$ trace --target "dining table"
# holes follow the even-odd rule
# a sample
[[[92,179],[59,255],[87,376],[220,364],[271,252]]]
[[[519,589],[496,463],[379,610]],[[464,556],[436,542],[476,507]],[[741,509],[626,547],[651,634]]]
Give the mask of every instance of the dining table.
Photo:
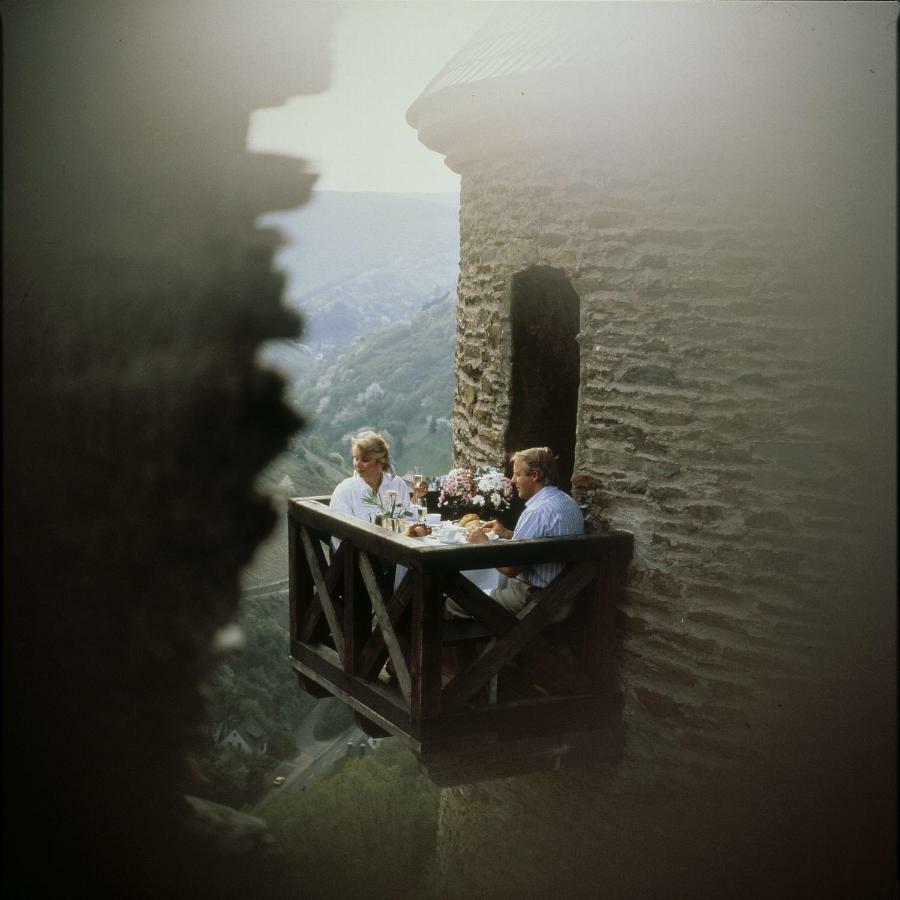
[[[452,523],[442,522],[439,537],[432,528],[432,534],[421,537],[411,538],[426,545],[453,546],[466,543],[466,530]],[[509,580],[494,567],[485,569],[463,570],[459,572],[484,592],[489,595],[492,591],[503,585]],[[394,583],[394,590],[398,588],[407,571],[406,567],[397,565]],[[504,541],[507,539],[498,537],[490,540]]]

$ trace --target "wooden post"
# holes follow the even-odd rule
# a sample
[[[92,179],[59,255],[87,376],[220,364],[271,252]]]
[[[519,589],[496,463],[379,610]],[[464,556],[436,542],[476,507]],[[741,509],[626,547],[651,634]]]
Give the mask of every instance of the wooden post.
[[[296,531],[297,527],[292,517],[288,513],[288,586],[289,608],[289,641],[299,640],[299,623],[303,620],[303,615],[298,609],[300,582],[296,559],[297,549],[296,545],[297,539]]]
[[[417,569],[413,573],[414,585],[413,589],[411,673],[411,721],[417,722],[438,717],[440,711],[441,675],[441,631],[443,602],[437,579],[432,575],[427,575]]]
[[[344,643],[345,647],[344,668],[345,673],[354,677],[360,677],[360,658],[362,650],[372,631],[372,611],[359,569],[359,559],[360,551],[353,545],[348,546],[344,562]]]
[[[289,583],[289,633],[291,642],[305,640],[306,636],[302,634],[304,623],[314,615],[316,608],[320,609],[319,602],[314,592],[314,581],[306,554],[303,549],[301,537],[301,527],[293,517],[288,515],[288,561]],[[331,695],[328,691],[309,678],[297,673],[297,677],[301,688],[313,697],[322,698]],[[308,629],[312,632],[312,624]]]
[[[290,516],[288,522],[288,545],[290,632],[290,640],[300,640],[299,630],[309,608],[314,601],[314,584],[312,575],[301,541],[300,532],[301,526]]]
[[[585,665],[591,685],[591,693],[598,699],[607,699],[617,691],[617,671],[618,660],[614,651],[618,643],[616,633],[616,614],[627,561],[611,553],[607,558],[600,562],[598,575],[594,588],[594,597],[590,607],[590,615],[585,634]]]

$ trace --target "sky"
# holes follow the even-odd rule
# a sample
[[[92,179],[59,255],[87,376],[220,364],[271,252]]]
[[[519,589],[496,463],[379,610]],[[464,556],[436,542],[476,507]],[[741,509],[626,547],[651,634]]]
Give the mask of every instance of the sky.
[[[490,14],[492,4],[486,0],[412,0],[388,2],[358,0],[343,4],[332,45],[332,76],[330,89],[318,95],[291,98],[280,107],[257,110],[251,118],[247,147],[255,152],[274,152],[307,158],[319,175],[316,190],[396,192],[459,192],[459,176],[446,167],[441,156],[419,144],[416,131],[405,122],[405,112],[429,82]]]

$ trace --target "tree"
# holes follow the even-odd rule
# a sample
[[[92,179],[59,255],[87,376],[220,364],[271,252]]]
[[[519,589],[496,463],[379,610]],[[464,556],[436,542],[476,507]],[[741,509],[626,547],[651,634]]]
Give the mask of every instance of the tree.
[[[351,726],[352,717],[347,706],[338,700],[328,699],[323,704],[324,708],[315,724],[313,731],[314,737],[318,740],[325,740],[336,737]]]
[[[361,758],[344,758],[327,776],[311,784],[302,792],[290,792],[274,797],[267,809],[267,820],[301,883],[316,896],[327,900],[361,895],[375,900],[422,896],[434,856],[440,790],[419,772],[414,756],[395,740],[387,740],[373,753]]]
[[[309,450],[320,456],[325,456],[328,451],[321,437],[316,434],[312,434],[306,439],[306,444]]]

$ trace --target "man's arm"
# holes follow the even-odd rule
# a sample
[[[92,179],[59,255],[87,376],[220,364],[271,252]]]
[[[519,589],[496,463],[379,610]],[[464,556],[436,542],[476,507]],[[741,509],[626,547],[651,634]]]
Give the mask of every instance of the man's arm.
[[[497,519],[486,522],[479,527],[472,528],[467,535],[467,541],[474,543],[481,543],[490,541],[486,532],[491,531],[500,537],[509,538],[513,537],[513,532],[503,526]],[[515,578],[524,568],[524,566],[511,566],[507,567],[498,567],[498,571],[505,576],[509,578]]]

